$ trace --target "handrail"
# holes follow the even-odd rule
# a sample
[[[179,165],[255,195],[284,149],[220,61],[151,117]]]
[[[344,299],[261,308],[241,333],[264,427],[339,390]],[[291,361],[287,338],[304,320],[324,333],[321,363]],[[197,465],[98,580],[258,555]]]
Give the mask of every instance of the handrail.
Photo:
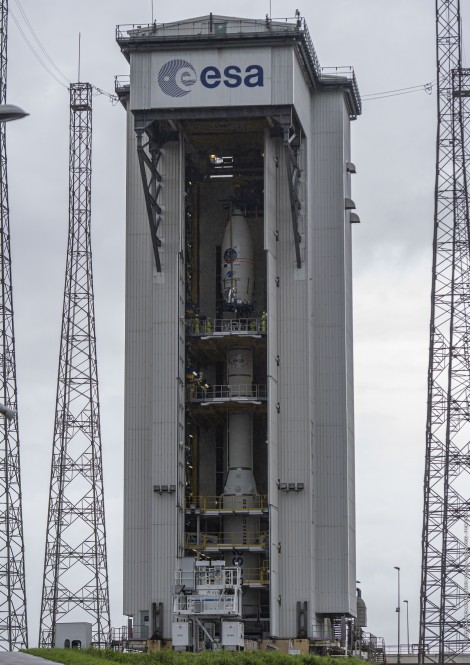
[[[238,510],[258,510],[262,511],[268,508],[268,504],[267,495],[237,496],[230,495],[210,496],[204,496],[187,496],[185,500],[185,507],[189,510],[198,510],[202,513],[216,510],[220,512],[232,512]]]
[[[115,91],[116,93],[123,92],[128,90],[130,86],[130,77],[129,73],[124,75],[116,75],[115,78]]]
[[[267,532],[261,531],[255,532],[202,532],[198,534],[189,532],[185,533],[185,547],[189,549],[203,550],[209,547],[219,547],[225,549],[230,548],[241,549],[252,546],[259,546],[263,547],[267,546]]]
[[[203,385],[190,384],[186,386],[186,400],[192,402],[222,401],[241,400],[267,400],[267,386],[264,384],[250,384],[228,385],[214,385],[206,387]]]
[[[260,318],[217,319],[195,317],[187,319],[186,324],[187,333],[194,336],[204,335],[202,336],[218,335],[228,333],[243,334],[262,334],[267,332],[267,323],[266,314]]]
[[[192,586],[193,581],[197,587],[219,587],[232,588],[240,585],[241,581],[241,568],[235,566],[231,567],[223,567],[214,568],[197,568],[191,572],[180,570],[176,571],[175,576],[175,584],[187,587]]]
[[[175,613],[186,614],[239,614],[241,611],[241,595],[235,595],[202,596],[194,595],[175,595],[173,601],[173,610]]]
[[[122,626],[118,628],[111,628],[111,638],[114,642],[118,641],[121,642],[131,640],[136,640],[140,641],[149,639],[149,631],[150,629],[148,624],[134,624],[130,626]]]
[[[269,570],[267,566],[264,565],[258,568],[242,568],[242,584],[256,584],[265,585],[269,584]]]
[[[329,77],[341,77],[347,80],[347,82],[351,84],[352,92],[356,106],[358,110],[358,114],[360,114],[362,110],[362,103],[359,88],[353,67],[349,66],[341,66],[337,67],[321,67],[321,76],[320,80],[325,83]]]
[[[310,63],[317,78],[319,78],[321,73],[321,68],[319,60],[314,47],[305,19],[302,19],[302,31],[307,49],[309,57]]]
[[[202,39],[221,37],[220,31],[210,31],[211,24],[207,17],[201,17],[201,19],[193,21],[186,20],[169,23],[131,24],[116,25],[116,41],[129,41],[139,38],[155,37],[159,39],[166,39],[178,37],[188,37]],[[286,18],[282,19],[259,19],[237,20],[231,17],[227,20],[225,16],[223,21],[215,22],[226,26],[226,33],[232,36],[264,33],[269,35],[277,32],[285,34],[298,32],[297,18],[293,19]],[[207,26],[208,30],[201,30]],[[295,22],[289,23],[290,19]]]

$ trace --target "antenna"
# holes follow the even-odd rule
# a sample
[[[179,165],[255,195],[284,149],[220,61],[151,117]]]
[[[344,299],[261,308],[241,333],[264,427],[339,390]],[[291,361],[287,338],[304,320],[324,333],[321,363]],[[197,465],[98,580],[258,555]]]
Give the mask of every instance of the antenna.
[[[81,54],[81,34],[79,31],[78,44],[78,77],[77,81],[80,82],[80,74]]]
[[[151,21],[153,24],[154,20],[154,0],[151,0],[151,11],[152,21]]]

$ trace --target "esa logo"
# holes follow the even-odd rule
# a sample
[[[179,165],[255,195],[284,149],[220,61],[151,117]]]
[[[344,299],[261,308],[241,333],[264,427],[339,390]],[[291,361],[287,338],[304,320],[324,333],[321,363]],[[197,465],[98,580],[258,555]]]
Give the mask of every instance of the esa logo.
[[[175,59],[165,63],[160,69],[158,76],[158,83],[162,91],[167,95],[173,97],[181,97],[189,94],[193,85],[199,81],[206,89],[214,89],[222,85],[228,88],[237,88],[243,85],[249,88],[264,87],[264,71],[260,65],[248,65],[244,71],[236,65],[228,65],[222,72],[217,66],[206,66],[198,76],[192,64],[184,59]]]

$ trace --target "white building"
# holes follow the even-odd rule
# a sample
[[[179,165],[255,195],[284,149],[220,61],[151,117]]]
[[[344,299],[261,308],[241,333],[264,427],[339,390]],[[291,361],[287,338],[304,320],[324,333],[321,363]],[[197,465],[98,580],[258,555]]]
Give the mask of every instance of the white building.
[[[360,113],[360,98],[352,69],[321,70],[305,23],[300,17],[278,23],[211,15],[163,25],[118,27],[117,40],[130,65],[130,82],[116,87],[128,111],[125,449],[124,613],[133,618],[135,635],[170,640],[183,595],[194,594],[194,585],[173,582],[192,573],[194,560],[242,568],[242,609],[238,620],[248,638],[327,640],[356,614],[353,374],[352,347],[351,223],[358,220],[351,197],[350,121]],[[216,640],[222,632],[214,614],[199,622]]]

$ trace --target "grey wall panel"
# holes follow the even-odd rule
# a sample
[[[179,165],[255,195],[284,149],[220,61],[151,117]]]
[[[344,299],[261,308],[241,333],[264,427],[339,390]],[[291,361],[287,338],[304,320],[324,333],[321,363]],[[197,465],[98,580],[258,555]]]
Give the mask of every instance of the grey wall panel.
[[[346,353],[347,365],[346,369],[347,401],[348,454],[348,476],[350,480],[349,485],[348,505],[349,515],[349,561],[350,565],[349,590],[350,603],[352,607],[356,607],[356,532],[355,489],[355,444],[354,433],[355,429],[354,418],[354,377],[353,354],[353,298],[352,294],[353,288],[352,261],[352,232],[354,227],[349,221],[349,213],[346,213],[345,238],[345,261],[346,303]],[[345,113],[343,117],[344,133],[344,163],[352,161],[351,150],[351,127],[349,119]],[[352,194],[351,187],[351,174],[345,170],[346,176],[345,192],[347,197],[351,198]]]
[[[315,96],[312,115],[314,148],[313,155],[313,168],[317,176],[314,180],[313,191],[315,210],[313,221],[316,243],[314,247],[314,280],[315,302],[314,313],[315,401],[316,491],[314,495],[318,584],[318,610],[322,612],[355,614],[355,553],[352,538],[354,531],[354,478],[351,474],[351,461],[354,455],[352,385],[352,337],[350,258],[350,227],[344,209],[344,199],[348,192],[345,179],[345,146],[349,139],[345,134],[347,112],[340,92]]]
[[[295,57],[292,48],[288,47],[284,48],[271,49],[272,67],[272,105],[292,104],[294,99],[294,82],[293,69]]]
[[[279,531],[281,547],[280,562],[280,585],[281,607],[280,631],[282,638],[296,634],[296,602],[307,600],[311,613],[314,609],[314,598],[312,520],[312,504],[310,495],[312,459],[311,455],[310,404],[311,398],[309,364],[309,335],[308,282],[305,278],[305,265],[301,272],[296,268],[286,164],[283,158],[279,160],[278,191],[278,225],[279,229],[278,256],[278,328],[280,361],[279,372],[279,395],[280,413],[278,418],[279,476],[281,482],[303,482],[306,489],[300,492],[280,493],[279,502]]]
[[[180,294],[179,253],[182,245],[181,234],[182,205],[184,186],[181,165],[182,157],[180,141],[165,144],[159,164],[162,175],[161,203],[162,207],[161,237],[162,241],[162,275],[155,274],[153,288],[152,365],[153,398],[152,409],[153,416],[152,433],[153,466],[154,484],[178,484],[178,459],[180,447],[179,412],[180,386],[182,374],[181,363]],[[172,586],[167,582],[174,579],[178,549],[178,526],[175,495],[163,497],[157,494],[154,498],[152,535],[154,558],[152,574],[152,602],[163,603],[165,637],[171,637],[172,604],[171,600]]]
[[[180,297],[184,289],[178,255],[182,245],[182,169],[181,148],[179,143],[164,148],[161,163],[163,174],[162,201],[163,219],[161,230],[163,274],[156,274],[136,153],[132,117],[129,122],[128,181],[126,314],[125,501],[124,608],[139,623],[141,610],[150,611],[152,602],[163,602],[166,613],[165,627],[170,627],[171,589],[166,582],[174,576],[176,556],[182,543],[182,508],[176,509],[176,502],[183,506],[184,478],[177,460],[183,454],[177,441],[184,440],[184,299]],[[176,484],[179,492],[172,496],[155,494],[152,486],[156,484]],[[165,566],[156,563],[156,552],[163,549]],[[172,377],[172,385],[168,386],[168,376]]]
[[[306,75],[297,58],[295,57],[292,70],[293,76],[293,92],[294,106],[299,119],[303,127],[305,133],[308,138],[310,135],[310,128],[311,98],[312,100],[311,91],[306,80]]]
[[[277,216],[278,142],[270,138],[269,132],[265,132],[265,202],[264,245],[266,253],[267,293],[267,318],[268,340],[267,365],[268,399],[267,433],[268,441],[268,501],[270,514],[269,545],[270,573],[270,630],[272,635],[276,636],[280,634],[279,618],[280,608],[278,601],[279,591],[279,528],[278,491],[277,482],[279,477],[278,460],[278,414],[277,410],[278,396],[278,365],[277,358],[279,353],[277,329],[277,289],[275,282],[277,271],[276,259],[277,245],[276,237],[278,221]]]
[[[133,128],[133,116],[128,114],[127,214],[126,247],[126,342],[125,387],[124,507],[124,613],[134,615],[138,624],[138,610],[149,610],[150,595],[147,581],[150,577],[149,529],[152,494],[152,485],[150,457],[150,416],[148,407],[151,400],[151,370],[148,351],[150,342],[151,308],[151,271],[147,268],[151,250],[147,232],[145,207],[137,164],[135,135]]]
[[[132,109],[147,109],[151,108],[151,59],[148,53],[133,53],[130,62],[130,80],[134,83],[131,87],[129,107]],[[138,85],[134,84],[138,82]]]

